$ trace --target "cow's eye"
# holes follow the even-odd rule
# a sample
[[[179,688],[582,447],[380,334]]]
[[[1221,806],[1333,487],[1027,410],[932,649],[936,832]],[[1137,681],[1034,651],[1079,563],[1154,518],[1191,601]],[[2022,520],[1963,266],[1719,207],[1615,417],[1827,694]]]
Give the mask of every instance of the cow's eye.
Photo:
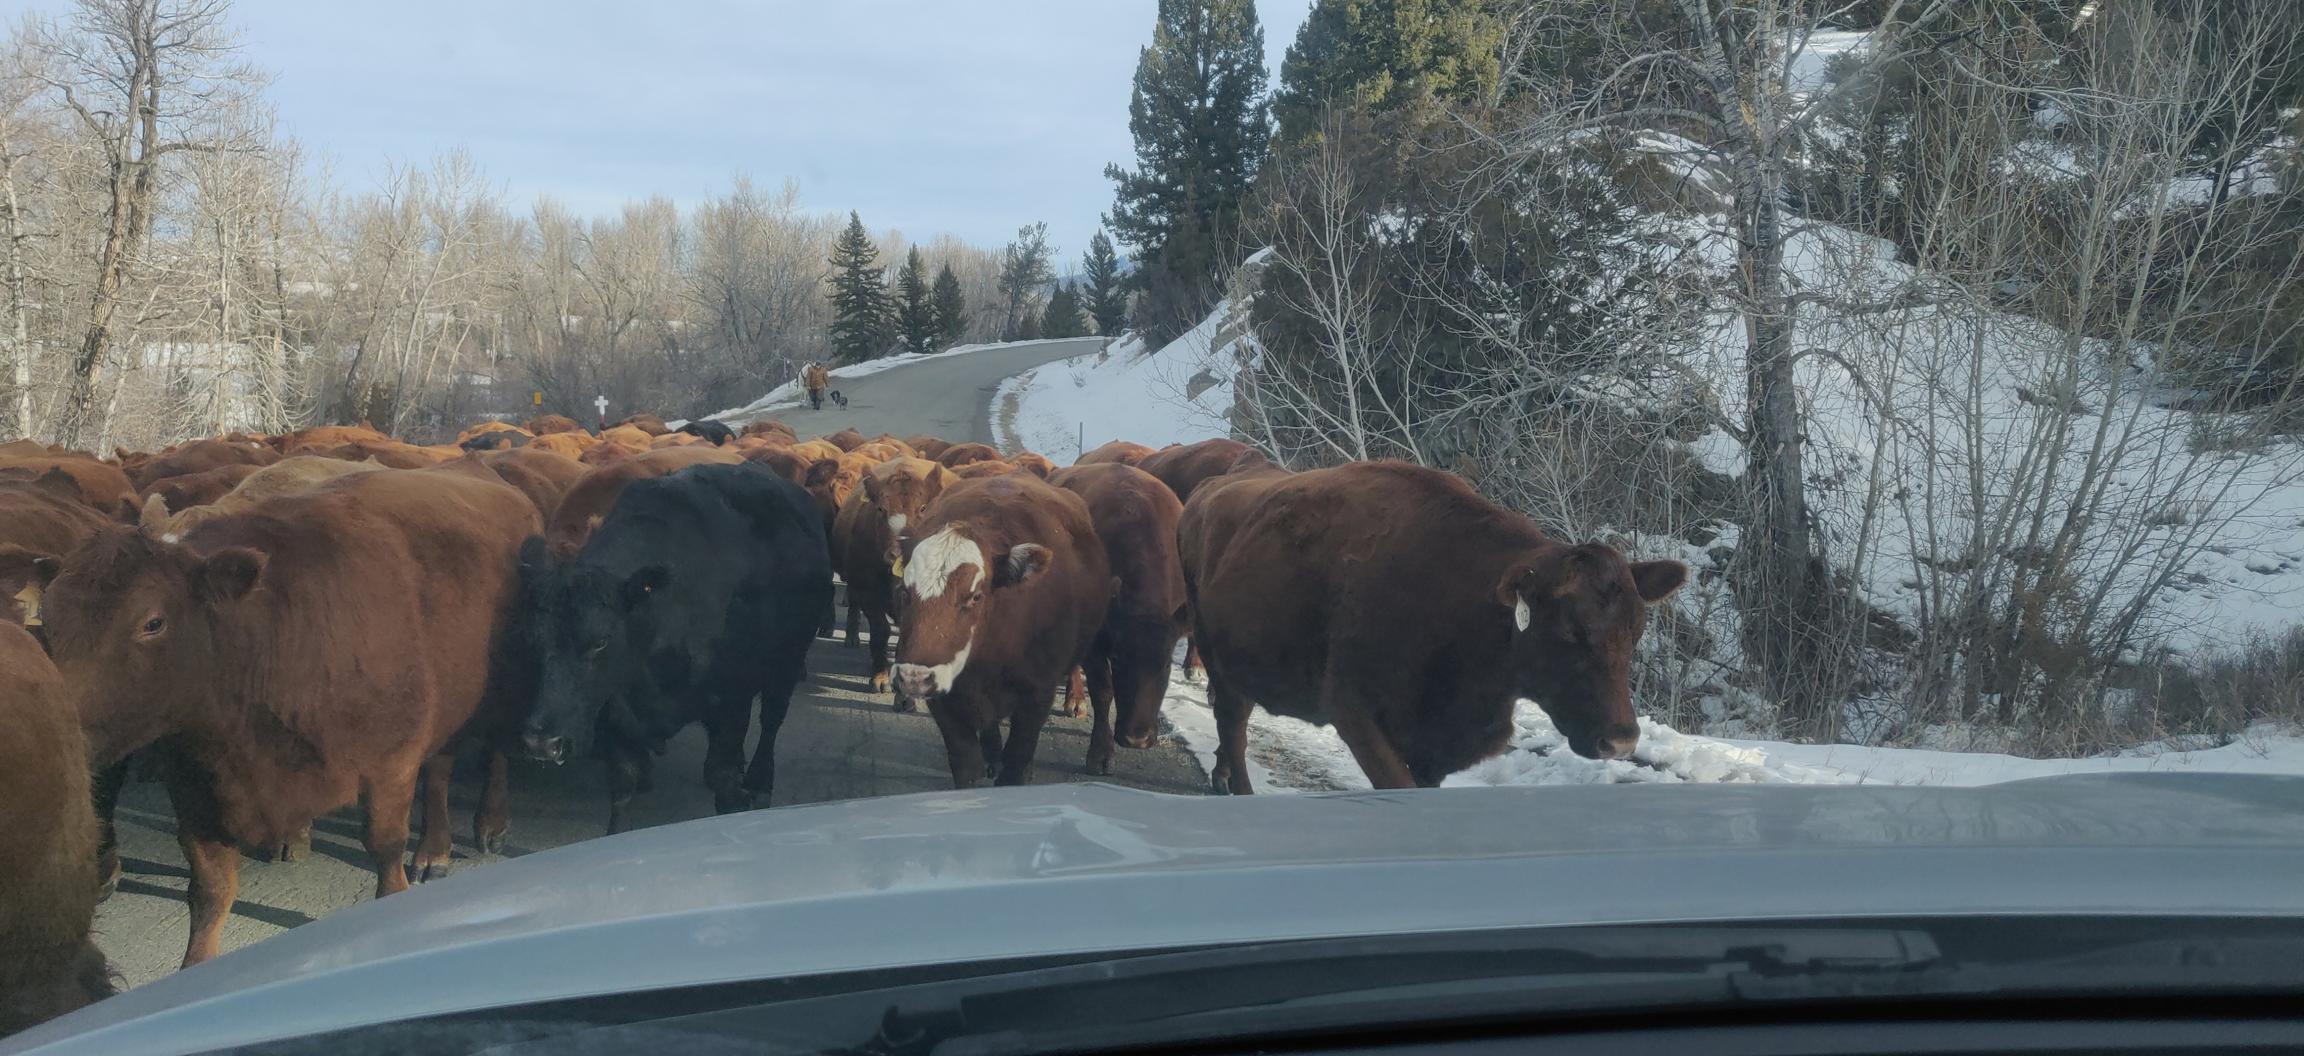
[[[159,634],[165,627],[165,618],[156,615],[147,619],[140,627],[140,634],[147,637]]]

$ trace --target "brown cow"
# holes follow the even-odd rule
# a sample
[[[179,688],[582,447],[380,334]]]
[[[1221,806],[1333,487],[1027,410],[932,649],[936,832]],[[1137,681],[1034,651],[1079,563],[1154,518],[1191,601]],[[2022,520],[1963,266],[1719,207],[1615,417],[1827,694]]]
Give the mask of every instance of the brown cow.
[[[931,435],[922,434],[905,438],[905,442],[921,457],[939,461],[943,452],[951,446],[951,442]]]
[[[61,471],[52,471],[35,479],[22,479],[15,470],[0,475],[0,554],[19,547],[26,561],[30,555],[50,556],[69,552],[113,522],[81,502],[76,485]],[[18,610],[20,584],[0,595],[0,622],[21,624],[30,613]]]
[[[523,425],[527,432],[539,438],[547,435],[563,433],[584,433],[583,426],[570,417],[556,414],[545,414],[529,420]]]
[[[291,455],[357,443],[391,441],[390,437],[366,424],[355,426],[315,426],[272,437],[272,445],[284,455]]]
[[[1154,747],[1174,653],[1188,620],[1184,580],[1177,552],[1177,526],[1183,506],[1159,480],[1133,467],[1110,462],[1057,470],[1050,483],[1082,496],[1119,586],[1083,670],[1095,718],[1085,767],[1090,774],[1110,775],[1115,741],[1132,748]]]
[[[218,466],[205,471],[157,479],[139,492],[144,498],[159,497],[168,511],[178,511],[211,503],[230,492],[246,479],[264,467],[253,464],[242,463]],[[143,504],[139,503],[135,507],[140,510]]]
[[[144,491],[160,480],[203,472],[227,465],[263,466],[278,461],[281,455],[262,445],[211,440],[196,440],[143,461],[127,476],[138,491]]]
[[[840,448],[844,452],[851,452],[867,442],[860,432],[851,426],[833,433],[817,438]]]
[[[128,476],[117,467],[83,456],[64,455],[0,461],[0,470],[18,470],[23,477],[36,478],[56,470],[71,479],[82,501],[93,509],[108,515],[115,515],[123,509],[124,501],[131,504],[136,490]]]
[[[1049,459],[1035,452],[1022,451],[1006,458],[1008,462],[1044,480],[1050,479],[1058,467]]]
[[[947,447],[934,459],[947,467],[956,469],[974,462],[1003,460],[998,451],[989,445],[971,442],[954,444]]]
[[[1270,465],[1269,460],[1260,452],[1238,441],[1219,438],[1166,448],[1143,457],[1136,465],[1168,485],[1182,502],[1189,502],[1195,488],[1204,481],[1237,470]]]
[[[146,530],[172,542],[204,520],[237,513],[275,496],[302,492],[342,476],[381,471],[388,467],[372,461],[355,462],[309,454],[289,457],[258,470],[225,495],[210,503],[190,508],[170,515],[164,509],[155,511],[149,502],[144,506],[142,523]]]
[[[990,773],[999,785],[1028,784],[1036,746],[1056,689],[1070,670],[1085,660],[1115,590],[1105,554],[1082,499],[1025,473],[959,483],[944,492],[909,533],[918,541],[907,547],[896,680],[899,693],[927,702],[944,740],[955,787],[973,787]],[[1004,745],[999,726],[1004,719],[1010,726]]]
[[[1075,460],[1075,466],[1096,464],[1115,463],[1136,466],[1146,457],[1154,453],[1155,449],[1142,444],[1121,440],[1115,440],[1083,454]]]
[[[907,528],[924,515],[928,505],[958,480],[943,466],[923,459],[901,458],[872,467],[840,509],[831,538],[835,566],[848,587],[848,641],[860,645],[858,619],[869,623],[871,638],[870,684],[875,693],[889,688],[888,640],[901,562],[899,541]]]
[[[1217,792],[1250,793],[1244,758],[1246,725],[1252,702],[1273,713],[1333,725],[1376,788],[1428,787],[1505,747],[1517,698],[1537,700],[1579,756],[1607,759],[1629,756],[1638,736],[1629,694],[1630,661],[1650,603],[1666,598],[1684,581],[1687,568],[1675,561],[1629,562],[1603,544],[1569,545],[1544,536],[1526,517],[1489,502],[1453,475],[1403,463],[1375,462],[1290,475],[1277,469],[1247,471],[1197,489],[1180,522],[1181,555],[1221,740],[1211,780]]]
[[[1002,476],[1019,471],[1019,467],[1003,460],[972,461],[952,471],[962,479],[979,479]]]
[[[653,437],[645,431],[629,425],[616,425],[602,433],[597,444],[592,447],[580,459],[587,464],[606,464],[620,461],[650,449]]]
[[[584,432],[556,432],[542,435],[528,445],[527,449],[550,452],[572,459],[580,460],[589,451],[601,442],[597,439]]]
[[[905,457],[924,457],[906,440],[891,433],[884,432],[868,440],[868,443],[887,445],[894,448]]]
[[[660,416],[645,411],[628,416],[615,424],[616,427],[628,427],[637,429],[652,437],[665,435],[672,432]]]
[[[740,438],[745,437],[775,435],[782,436],[789,442],[797,442],[797,432],[786,423],[773,419],[759,419],[745,425],[739,434]]]
[[[548,544],[556,555],[566,556],[577,551],[596,525],[606,516],[625,487],[634,480],[665,476],[694,465],[708,463],[733,463],[743,460],[736,453],[707,445],[651,451],[612,465],[594,468],[575,481],[560,498],[559,504],[544,532]]]
[[[535,435],[532,431],[505,422],[485,421],[471,425],[460,432],[456,438],[457,445],[461,447],[478,438],[494,433],[508,433],[526,440],[532,440]]]
[[[821,461],[836,461],[847,453],[835,445],[819,439],[795,443],[791,449],[798,455],[812,462]]]
[[[575,459],[533,446],[486,453],[478,457],[508,484],[523,492],[538,508],[541,517],[549,521],[567,491],[590,470]]]
[[[0,1038],[89,1004],[114,993],[109,965],[90,937],[98,895],[98,831],[92,804],[86,742],[60,675],[33,637],[20,627],[0,624],[0,764]],[[0,567],[0,589],[12,594],[25,583]]]
[[[805,485],[809,469],[814,463],[798,455],[789,447],[764,446],[744,450],[744,460],[766,466],[779,475],[796,483]]]
[[[236,892],[240,846],[284,844],[318,815],[360,799],[367,805],[366,845],[376,868],[378,897],[405,889],[409,813],[422,778],[425,828],[413,863],[420,879],[445,871],[450,855],[446,746],[461,732],[517,723],[526,701],[489,691],[517,591],[518,549],[540,526],[533,507],[509,486],[438,473],[371,473],[352,476],[200,525],[175,544],[129,528],[108,529],[74,552],[48,585],[41,607],[53,656],[79,706],[93,767],[103,769],[137,749],[160,741],[182,848],[191,867],[191,925],[185,964],[213,958]],[[476,826],[482,848],[499,846],[503,833],[501,787],[491,786]]]

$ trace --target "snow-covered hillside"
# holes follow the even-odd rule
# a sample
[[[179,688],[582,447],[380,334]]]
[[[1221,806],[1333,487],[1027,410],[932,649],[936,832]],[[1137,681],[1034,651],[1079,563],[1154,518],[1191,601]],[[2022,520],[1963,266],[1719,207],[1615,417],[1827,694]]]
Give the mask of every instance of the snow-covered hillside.
[[[831,368],[830,373],[835,380],[861,378],[922,361],[962,356],[992,348],[1011,348],[1023,345],[1056,343],[1076,339],[1061,338],[1029,341],[961,345],[936,353],[900,353],[856,364]],[[709,420],[729,422],[732,426],[744,424],[773,410],[795,407],[806,401],[806,392],[796,377],[773,389],[758,399],[741,407],[727,409],[708,416]]]
[[[995,430],[1003,448],[1040,451],[1061,464],[1112,440],[1126,440],[1157,447],[1231,435],[1227,416],[1233,404],[1232,372],[1239,338],[1231,300],[1219,304],[1204,322],[1161,348],[1148,350],[1138,334],[1127,334],[1094,354],[1050,364],[1007,380],[994,400]]]

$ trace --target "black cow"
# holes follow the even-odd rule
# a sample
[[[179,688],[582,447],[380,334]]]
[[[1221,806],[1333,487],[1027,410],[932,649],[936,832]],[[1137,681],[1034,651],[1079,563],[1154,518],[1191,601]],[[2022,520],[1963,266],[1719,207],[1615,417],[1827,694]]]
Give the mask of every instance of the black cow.
[[[720,813],[747,809],[773,790],[774,747],[821,613],[830,603],[833,589],[822,512],[806,491],[761,466],[706,464],[629,485],[577,555],[553,562],[542,538],[530,539],[521,556],[528,592],[524,637],[541,669],[537,700],[521,732],[528,753],[555,762],[588,745],[611,763],[609,832],[626,829],[625,811],[652,754],[686,724],[702,721],[709,737],[703,777]],[[760,698],[761,740],[747,770],[742,755],[754,696]]]
[[[677,432],[696,436],[709,442],[716,446],[725,446],[734,441],[736,435],[730,427],[720,422],[699,420],[687,422],[680,427]]]

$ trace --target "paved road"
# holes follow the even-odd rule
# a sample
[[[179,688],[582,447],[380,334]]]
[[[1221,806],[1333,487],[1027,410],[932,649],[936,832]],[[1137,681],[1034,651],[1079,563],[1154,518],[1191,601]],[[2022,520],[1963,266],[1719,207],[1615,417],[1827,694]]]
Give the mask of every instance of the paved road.
[[[883,698],[866,695],[863,654],[843,641],[819,640],[810,658],[812,676],[796,700],[778,743],[777,805],[950,788],[941,741],[925,713],[895,714]],[[773,411],[807,436],[853,425],[868,434],[925,432],[990,441],[986,412],[999,380],[1047,361],[1092,350],[1092,343],[1024,346],[924,362],[841,383],[851,402],[847,409]],[[128,984],[142,984],[174,970],[186,938],[185,869],[165,796],[156,784],[133,784],[123,797],[119,817],[126,870],[119,892],[99,912],[96,936]],[[315,823],[313,855],[296,863],[243,862],[238,904],[223,937],[228,951],[367,898],[374,882],[360,843],[359,813],[348,809]],[[514,769],[514,811],[508,854],[524,854],[602,835],[606,813],[606,787],[597,766],[579,762],[559,769],[523,763]],[[634,801],[635,825],[662,824],[709,816],[712,803],[700,783],[703,737],[695,728],[677,738],[656,769],[656,787]],[[1187,751],[1172,743],[1146,751],[1121,750],[1111,781],[1163,791],[1196,795],[1206,787],[1202,771]],[[1087,720],[1056,717],[1048,724],[1038,749],[1036,781],[1084,780]],[[474,784],[461,779],[455,787],[458,869],[485,868],[468,839]]]
[[[1102,346],[1102,337],[1076,340],[1037,342],[924,361],[855,379],[834,379],[834,387],[850,398],[847,408],[828,404],[821,412],[810,409],[804,401],[796,407],[765,410],[752,415],[731,416],[727,421],[737,427],[759,417],[772,417],[790,424],[802,437],[827,434],[851,425],[867,436],[887,432],[902,436],[925,433],[956,441],[995,443],[988,412],[996,387],[1007,378],[1046,363],[1092,353]]]

